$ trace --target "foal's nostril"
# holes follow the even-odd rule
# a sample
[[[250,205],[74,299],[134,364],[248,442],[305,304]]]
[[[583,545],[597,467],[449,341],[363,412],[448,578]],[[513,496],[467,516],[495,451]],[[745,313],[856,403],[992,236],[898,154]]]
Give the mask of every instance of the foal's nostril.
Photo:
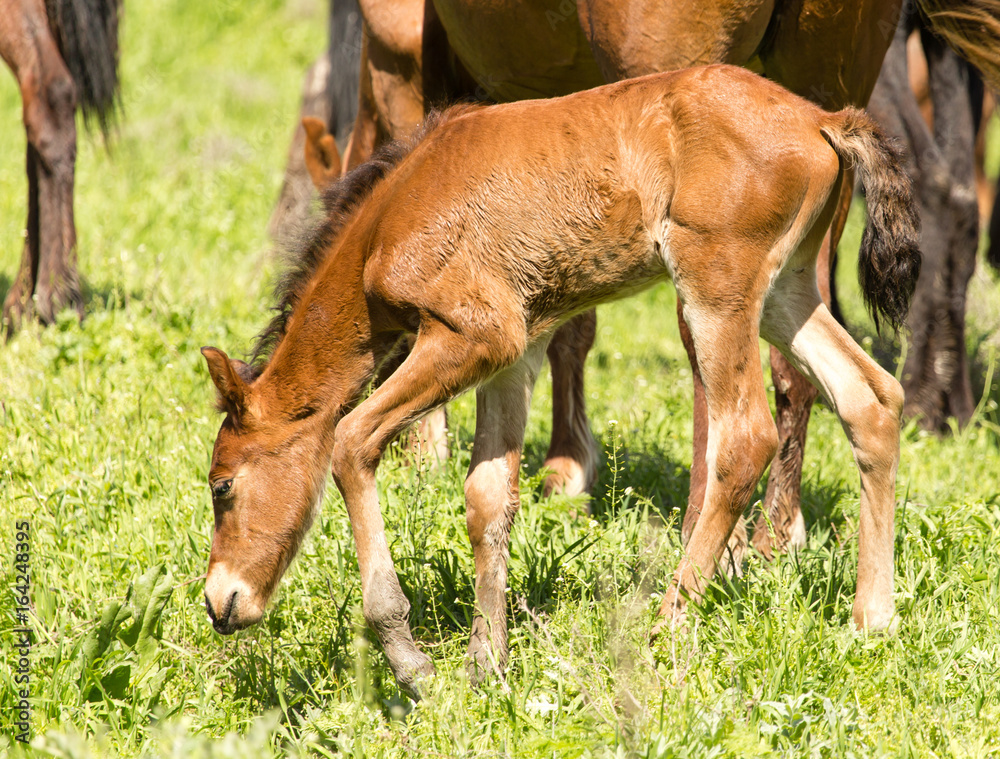
[[[206,591],[204,594],[204,599],[206,611],[210,619],[214,624],[216,619],[214,611],[210,600]]]
[[[235,607],[236,600],[238,595],[238,591],[234,590],[229,597],[228,602],[222,615],[219,621],[227,625],[228,627],[230,618]]]

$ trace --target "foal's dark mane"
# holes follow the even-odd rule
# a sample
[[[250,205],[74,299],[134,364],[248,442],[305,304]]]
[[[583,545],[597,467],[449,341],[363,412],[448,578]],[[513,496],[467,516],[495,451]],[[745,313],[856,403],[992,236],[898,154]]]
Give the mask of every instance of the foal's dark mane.
[[[324,190],[322,198],[324,214],[319,226],[299,243],[292,245],[287,254],[285,270],[275,284],[275,315],[255,340],[249,360],[253,376],[258,376],[266,366],[271,355],[285,334],[287,323],[305,288],[326,258],[335,250],[337,238],[347,223],[380,182],[428,135],[446,122],[480,107],[474,104],[459,104],[442,111],[432,111],[409,139],[392,141],[379,148],[368,161],[360,165]]]

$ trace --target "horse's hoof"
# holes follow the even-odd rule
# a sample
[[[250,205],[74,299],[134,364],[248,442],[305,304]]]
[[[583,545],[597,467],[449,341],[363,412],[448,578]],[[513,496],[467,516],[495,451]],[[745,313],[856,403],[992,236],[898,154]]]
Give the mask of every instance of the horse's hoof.
[[[650,646],[654,646],[661,640],[668,640],[673,636],[686,634],[688,628],[687,621],[687,615],[685,609],[677,609],[672,615],[666,616],[660,616],[658,620],[651,629],[649,635],[649,640]]]
[[[6,335],[8,339],[26,323],[32,319],[33,311],[30,300],[23,299],[13,292],[8,296],[4,305],[2,317],[2,328],[0,332]]]
[[[544,468],[551,471],[545,479],[543,487],[543,497],[549,497],[555,495],[573,496],[588,493],[596,479],[596,466],[588,466],[569,456],[556,456],[545,461]]]
[[[417,458],[428,463],[432,471],[436,471],[450,457],[450,450],[447,435],[447,419],[445,409],[441,408],[433,410],[417,422],[414,426],[410,440],[410,450]]]
[[[765,511],[758,520],[754,528],[753,545],[756,551],[770,562],[777,554],[791,552],[805,547],[807,542],[807,534],[804,519],[801,510],[786,507],[772,508],[765,507]],[[774,523],[775,516],[770,520],[765,518],[767,514],[779,514],[780,523]]]
[[[474,688],[480,686],[488,679],[493,677],[500,678],[505,667],[507,657],[505,652],[499,656],[494,651],[488,640],[485,636],[473,634],[469,646],[466,659],[466,668],[469,681]]]
[[[860,632],[890,636],[895,635],[899,622],[899,617],[895,612],[894,605],[890,605],[885,609],[861,609],[856,607],[853,612],[854,623]]]
[[[64,270],[52,275],[52,284],[39,283],[33,296],[33,306],[40,322],[44,325],[54,324],[59,314],[65,309],[72,308],[75,312],[78,319],[82,320],[84,314],[83,299],[77,280],[77,272]]]

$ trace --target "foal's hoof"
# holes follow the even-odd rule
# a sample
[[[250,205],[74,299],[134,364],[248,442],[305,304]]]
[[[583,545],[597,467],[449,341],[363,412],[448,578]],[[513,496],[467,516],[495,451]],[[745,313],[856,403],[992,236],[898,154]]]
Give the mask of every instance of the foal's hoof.
[[[668,640],[675,635],[684,635],[688,630],[686,609],[678,609],[672,615],[664,616],[660,616],[658,620],[652,628],[649,634],[649,641],[651,646],[655,646],[660,640]]]
[[[400,688],[417,701],[421,699],[421,686],[426,679],[435,674],[436,670],[430,657],[414,647],[411,651],[404,652],[396,651],[391,655],[386,651],[395,678]]]
[[[858,631],[891,636],[896,634],[899,622],[899,617],[891,605],[886,608],[876,608],[862,609],[856,605],[853,611],[853,619]]]
[[[506,654],[498,657],[485,636],[473,634],[469,646],[466,659],[466,668],[469,681],[473,687],[478,687],[492,677],[500,678],[505,667],[507,658]]]
[[[672,587],[667,590],[660,607],[657,620],[650,632],[650,645],[655,644],[661,637],[666,638],[673,634],[684,633],[687,629],[687,599],[676,587]]]

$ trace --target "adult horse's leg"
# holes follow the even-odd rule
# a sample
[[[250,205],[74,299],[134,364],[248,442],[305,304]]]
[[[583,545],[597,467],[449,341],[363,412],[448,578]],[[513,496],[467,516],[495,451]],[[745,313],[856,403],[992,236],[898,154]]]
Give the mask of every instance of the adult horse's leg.
[[[375,148],[387,141],[406,137],[422,122],[425,112],[423,77],[423,38],[427,11],[423,0],[409,0],[391,4],[370,0],[361,0],[360,7],[364,23],[360,62],[359,100],[354,126],[343,157],[344,171],[349,171],[369,158]]]
[[[531,347],[518,363],[494,377],[477,390],[476,430],[472,458],[465,484],[468,529],[476,566],[476,607],[468,653],[469,676],[472,682],[477,684],[486,674],[503,672],[508,656],[506,606],[507,571],[509,534],[520,504],[519,475],[524,433],[532,390],[544,357],[544,344]]]
[[[82,315],[82,303],[76,269],[75,232],[73,213],[73,179],[76,151],[76,88],[49,28],[44,5],[40,0],[32,0],[21,5],[23,13],[6,14],[0,25],[0,54],[13,70],[21,91],[24,121],[28,144],[29,203],[28,236],[21,268],[4,302],[3,319],[8,330],[15,328],[33,312],[45,323],[53,321],[57,312],[67,305],[72,306]]]
[[[39,221],[37,163],[36,150],[29,144],[27,148],[26,167],[28,182],[28,208],[26,236],[21,263],[13,283],[4,300],[2,331],[12,334],[32,312],[32,296],[37,275],[39,256]]]
[[[927,262],[921,276],[908,324],[914,337],[913,343],[924,349],[909,352],[904,370],[904,387],[907,396],[906,415],[921,417],[927,428],[948,430],[947,417],[954,417],[962,427],[970,420],[975,406],[971,387],[964,331],[967,288],[974,271],[979,238],[979,211],[975,188],[975,120],[969,85],[970,67],[950,48],[931,32],[922,29],[921,36],[928,65],[929,87],[934,109],[933,150],[920,157],[930,166],[926,172],[929,187],[920,188],[921,199],[929,207],[923,218],[933,220],[924,233],[937,229],[941,232],[940,248],[932,252],[930,241],[921,244]],[[948,177],[945,186],[941,186],[943,177]]]
[[[584,386],[584,365],[586,357],[594,341],[596,330],[596,310],[591,310],[575,317],[558,329],[548,347],[548,356],[552,373],[552,394],[553,410],[552,435],[544,466],[551,471],[544,483],[545,496],[556,492],[572,495],[588,492],[596,479],[597,472],[598,448],[590,429],[586,410]]]
[[[973,272],[978,241],[978,206],[974,188],[974,122],[966,64],[938,38],[926,33],[925,52],[928,63],[928,81],[934,107],[934,131],[929,130],[909,84],[906,44],[912,24],[900,24],[869,107],[886,130],[906,145],[905,167],[913,182],[922,220],[921,241],[924,262],[908,320],[911,336],[903,380],[906,396],[906,416],[917,416],[928,429],[947,430],[947,417],[954,416],[961,425],[969,420],[974,407],[965,350],[964,317],[967,284]]]
[[[938,199],[944,206],[939,214],[932,210],[929,215],[949,224],[944,241],[944,259],[938,272],[933,265],[922,272],[914,302],[918,307],[907,320],[912,332],[927,326],[918,321],[927,302],[923,297],[931,280],[935,284],[934,297],[941,303],[942,323],[938,324],[937,349],[934,355],[924,357],[923,368],[933,365],[935,371],[946,375],[937,382],[942,388],[940,397],[932,399],[931,408],[943,408],[946,417],[953,417],[963,426],[971,419],[975,405],[972,393],[965,339],[965,315],[968,284],[974,272],[979,239],[979,212],[975,186],[974,144],[976,128],[969,84],[970,67],[936,35],[924,29],[922,39],[928,63],[930,94],[935,107],[934,142],[940,153],[941,166],[950,172],[950,182]],[[908,358],[909,373],[904,367],[904,388],[907,394],[906,415],[916,416],[930,413],[917,382],[916,357],[911,362]],[[933,416],[924,424],[947,430],[947,419],[934,420]]]

